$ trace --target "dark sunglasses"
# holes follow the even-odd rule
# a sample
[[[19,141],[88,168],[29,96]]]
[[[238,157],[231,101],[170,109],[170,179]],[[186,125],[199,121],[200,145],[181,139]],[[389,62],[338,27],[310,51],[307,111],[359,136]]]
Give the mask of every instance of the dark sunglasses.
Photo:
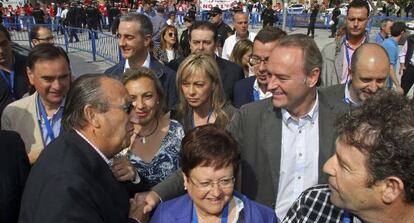
[[[209,13],[209,17],[212,18],[210,17],[214,17],[219,14],[215,13]]]
[[[171,37],[176,36],[176,34],[171,32],[167,34],[169,35],[167,36]]]

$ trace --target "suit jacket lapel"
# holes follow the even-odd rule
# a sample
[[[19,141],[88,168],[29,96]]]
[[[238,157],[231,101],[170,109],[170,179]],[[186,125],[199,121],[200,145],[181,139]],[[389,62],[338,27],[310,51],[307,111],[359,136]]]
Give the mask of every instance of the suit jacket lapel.
[[[271,105],[268,108],[263,114],[262,117],[263,120],[259,123],[263,123],[263,146],[268,156],[269,163],[273,181],[275,191],[279,191],[278,190],[280,167],[281,153],[282,131],[282,119],[281,110],[273,107],[271,100],[268,100]]]
[[[344,46],[345,45],[341,44],[341,47],[339,51],[337,57],[336,55],[334,63],[335,65],[335,70],[337,78],[338,83],[341,83],[343,68],[344,52],[343,50]]]
[[[336,139],[334,137],[338,134],[332,134],[332,131],[336,131],[333,127],[338,113],[334,111],[337,106],[339,110],[339,103],[343,103],[342,100],[338,102],[328,102],[326,97],[320,93],[318,97],[319,97],[319,166],[319,183],[323,182],[327,182],[327,175],[322,172],[322,169],[325,162],[331,157],[335,150],[333,143]]]
[[[28,115],[29,113],[31,117],[29,118],[32,119],[34,121],[34,125],[33,134],[35,141],[36,149],[43,148],[44,148],[43,138],[42,135],[40,127],[40,125],[37,114],[36,98],[38,95],[38,93],[37,92],[30,96],[31,97],[32,97],[29,104],[28,105],[27,110],[28,108]]]

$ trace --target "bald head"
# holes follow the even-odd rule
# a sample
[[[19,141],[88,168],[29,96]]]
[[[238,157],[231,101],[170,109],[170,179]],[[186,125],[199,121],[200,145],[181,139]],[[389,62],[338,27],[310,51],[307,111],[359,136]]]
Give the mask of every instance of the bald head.
[[[358,102],[363,102],[367,98],[379,90],[386,86],[386,81],[389,71],[390,62],[387,53],[383,47],[377,44],[372,43],[368,43],[360,46],[354,53],[352,57],[351,66],[349,72],[352,76],[352,83],[349,90],[352,98]]]
[[[389,68],[389,64],[390,62],[387,53],[383,47],[377,44],[373,43],[366,43],[357,48],[354,53],[352,57],[351,64],[351,70],[355,72],[360,68],[360,67],[365,65],[371,69],[372,69],[376,66],[380,66]]]

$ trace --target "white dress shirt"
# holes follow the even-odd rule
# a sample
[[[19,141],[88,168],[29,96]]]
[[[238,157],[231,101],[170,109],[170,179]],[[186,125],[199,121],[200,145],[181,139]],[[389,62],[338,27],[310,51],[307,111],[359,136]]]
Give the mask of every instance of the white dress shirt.
[[[142,67],[150,68],[150,57],[151,59],[149,52],[147,52],[147,56],[146,59],[142,65]],[[124,73],[127,69],[131,68],[130,67],[128,59],[126,59],[124,69]]]
[[[399,56],[399,60],[401,64],[404,64],[405,63],[405,59],[407,51],[408,46],[408,42],[406,41],[403,46],[403,47],[400,52]],[[413,65],[414,65],[414,56],[412,56],[409,63]]]
[[[234,34],[230,36],[225,40],[223,47],[222,54],[222,58],[228,60],[229,60],[230,57],[232,52],[235,45],[239,40],[239,38],[235,36],[237,35],[235,34]],[[250,32],[249,33],[247,38],[253,42],[256,35],[256,33]]]
[[[283,121],[282,128],[282,136],[281,153],[280,172],[279,185],[275,210],[278,218],[283,219],[292,204],[304,190],[318,183],[318,178],[319,144],[319,126],[318,121],[319,117],[318,104],[318,96],[316,96],[316,101],[309,113],[301,117],[297,120],[291,116],[287,110],[282,109],[282,117]]]

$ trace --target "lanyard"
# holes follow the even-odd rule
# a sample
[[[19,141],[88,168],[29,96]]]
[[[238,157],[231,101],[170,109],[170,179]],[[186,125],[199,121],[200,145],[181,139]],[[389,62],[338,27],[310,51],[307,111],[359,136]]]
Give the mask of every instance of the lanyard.
[[[259,92],[255,89],[253,89],[253,97],[254,101],[259,101],[260,99]]]
[[[227,223],[228,219],[228,210],[229,204],[227,203],[224,208],[222,212],[221,221],[221,223]],[[198,223],[198,220],[196,211],[194,206],[193,204],[192,213],[192,223]]]
[[[15,80],[14,82],[15,77],[15,73],[13,69],[10,73],[10,79],[7,78],[5,72],[2,70],[0,70],[0,74],[2,78],[3,78],[7,85],[12,95],[14,94],[14,88]]]
[[[194,117],[192,112],[191,118],[191,122],[192,128],[195,128]],[[208,113],[208,116],[206,124],[208,124],[211,116],[212,114],[212,113],[210,110]]]
[[[41,117],[41,118],[44,122],[47,132],[47,136],[45,140],[44,138],[44,145],[46,146],[47,139],[50,138],[51,141],[55,139],[54,133],[46,114],[45,109],[43,105],[40,100],[40,98],[38,98],[38,107],[40,111]]]
[[[351,221],[352,215],[348,212],[345,211],[343,215],[343,218],[342,223],[351,223]]]

